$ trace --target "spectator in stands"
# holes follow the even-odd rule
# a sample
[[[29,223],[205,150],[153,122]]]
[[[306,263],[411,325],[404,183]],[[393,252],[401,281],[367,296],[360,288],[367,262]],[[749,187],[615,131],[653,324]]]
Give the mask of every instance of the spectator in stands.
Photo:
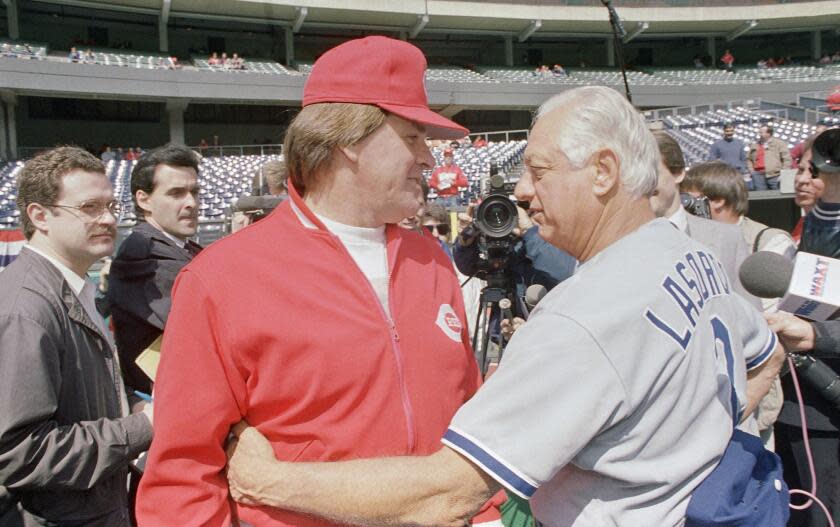
[[[219,66],[226,69],[230,68],[230,63],[227,56],[226,52],[222,52],[218,62]]]
[[[96,62],[96,58],[93,52],[89,49],[87,49],[84,54],[83,61],[87,64],[93,64]]]
[[[107,164],[108,162],[116,160],[116,154],[112,150],[109,145],[105,145],[104,150],[100,157],[103,162]]]
[[[134,150],[135,159],[139,159],[143,154],[144,153],[143,149],[139,146],[136,146]]]
[[[723,124],[723,137],[715,142],[710,149],[709,160],[720,160],[733,167],[745,178],[750,177],[747,171],[746,164],[746,149],[744,143],[735,137],[735,126],[729,122]],[[751,179],[747,180],[748,188],[752,186],[752,181]]]
[[[483,148],[487,146],[488,144],[487,140],[482,136],[476,136],[473,141],[472,144],[473,148]]]
[[[701,56],[700,55],[696,55],[693,59],[693,64],[696,69],[701,69],[705,68],[705,64],[704,64]]]
[[[238,53],[233,53],[232,57],[230,60],[231,65],[231,69],[242,70],[244,69],[244,59],[239,56]]]
[[[209,147],[209,146],[205,138],[201,138],[198,146],[199,152],[202,156],[206,156],[207,151]]]
[[[724,55],[720,58],[720,62],[722,62],[726,70],[730,70],[732,69],[735,59],[730,50],[726,48]]]
[[[211,66],[217,66],[220,64],[219,59],[217,52],[213,52],[209,58],[208,61],[208,65]]]
[[[835,51],[831,58],[832,58],[832,63],[840,63],[840,50],[836,51]]]
[[[830,65],[832,61],[831,57],[828,53],[824,53],[820,59],[819,62],[820,65]]]
[[[0,489],[7,489],[12,500],[0,519],[3,526],[21,526],[83,524],[92,527],[129,527],[126,482],[130,462],[149,447],[152,437],[152,405],[128,399],[121,379],[113,342],[105,322],[95,307],[95,285],[85,277],[91,265],[114,250],[118,205],[101,160],[76,147],[59,147],[38,155],[26,163],[18,179],[18,203],[27,244],[16,259],[0,275],[0,431]]]
[[[115,161],[120,162],[118,161],[122,161],[124,158],[124,152],[122,147],[118,146],[116,151],[115,154]]]
[[[762,58],[761,58],[757,61],[756,65],[758,69],[767,69],[768,67],[768,63],[766,59]]]
[[[564,68],[559,64],[554,64],[552,71],[555,77],[567,77],[568,75]]]
[[[71,62],[76,63],[80,62],[81,58],[81,56],[79,52],[76,47],[71,47],[71,49],[68,56],[68,60]]]
[[[425,60],[420,50],[405,42],[378,36],[346,42],[320,56],[305,84],[302,109],[286,132],[284,150],[289,176],[289,199],[263,220],[217,242],[180,274],[167,326],[161,366],[155,388],[157,434],[141,486],[138,504],[139,525],[183,525],[228,526],[235,517],[252,525],[308,525],[312,519],[292,512],[231,504],[225,472],[225,444],[230,428],[245,417],[267,435],[280,457],[302,461],[357,458],[373,455],[420,455],[438,451],[444,430],[460,404],[469,399],[479,386],[478,371],[470,349],[458,281],[449,261],[433,240],[393,225],[417,211],[421,201],[419,181],[435,161],[424,143],[425,136],[461,137],[468,131],[427,108],[424,80]],[[359,353],[341,353],[342,344],[359,343]]]
[[[448,148],[444,151],[443,158],[443,164],[434,169],[429,181],[429,186],[435,190],[441,202],[446,208],[457,207],[459,192],[468,186],[468,182],[466,177],[460,167],[454,163],[454,154],[452,148]]]
[[[835,113],[840,113],[840,85],[836,85],[833,90],[828,96],[826,100],[826,104],[830,112]]]
[[[781,170],[791,166],[791,155],[785,142],[773,136],[774,130],[772,124],[763,124],[759,130],[759,141],[751,145],[747,159],[747,168],[752,178],[754,189],[758,191],[763,190],[778,190]]]
[[[5,42],[3,42],[0,46],[0,56],[12,56],[13,54],[12,47],[9,43]]]

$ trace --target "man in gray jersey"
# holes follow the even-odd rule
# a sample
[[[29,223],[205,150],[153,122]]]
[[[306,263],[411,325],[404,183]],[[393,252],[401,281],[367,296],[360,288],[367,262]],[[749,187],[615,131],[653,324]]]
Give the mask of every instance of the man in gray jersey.
[[[569,90],[545,103],[538,114],[525,155],[526,171],[517,187],[517,198],[530,201],[529,211],[542,237],[582,262],[577,274],[549,292],[512,339],[498,371],[454,417],[443,439],[445,448],[430,456],[303,464],[275,462],[271,448],[254,428],[237,427],[238,440],[230,447],[229,479],[235,499],[361,524],[461,525],[498,487],[530,499],[536,517],[545,525],[588,527],[623,525],[681,525],[693,490],[717,465],[732,433],[733,420],[751,412],[778,370],[782,352],[759,313],[734,291],[721,263],[708,249],[685,236],[667,220],[655,218],[648,201],[657,183],[658,148],[639,113],[616,92],[599,86]]]

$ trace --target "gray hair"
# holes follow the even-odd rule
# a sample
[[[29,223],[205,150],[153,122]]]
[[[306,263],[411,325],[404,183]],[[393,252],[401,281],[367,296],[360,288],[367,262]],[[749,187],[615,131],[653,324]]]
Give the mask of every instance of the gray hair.
[[[535,117],[535,121],[561,106],[577,103],[575,110],[571,112],[556,136],[557,144],[573,166],[580,169],[597,149],[606,148],[612,150],[619,159],[621,183],[625,191],[635,197],[649,197],[657,187],[658,177],[659,152],[656,141],[646,125],[644,118],[626,99],[613,89],[600,86],[587,86],[566,91],[552,97],[540,106]]]

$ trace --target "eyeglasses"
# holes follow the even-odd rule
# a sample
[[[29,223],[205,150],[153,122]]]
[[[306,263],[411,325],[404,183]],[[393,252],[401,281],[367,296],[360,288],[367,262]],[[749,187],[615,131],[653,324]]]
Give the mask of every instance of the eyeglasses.
[[[105,203],[97,201],[90,201],[77,206],[64,205],[58,204],[44,204],[48,207],[55,207],[78,210],[82,215],[91,220],[96,220],[102,217],[106,211],[112,214],[115,218],[119,218],[122,210],[121,204],[116,201],[112,201]]]
[[[429,233],[433,234],[436,229],[437,233],[444,236],[450,234],[450,225],[446,224],[432,224],[430,225],[423,225],[423,227],[427,229]]]

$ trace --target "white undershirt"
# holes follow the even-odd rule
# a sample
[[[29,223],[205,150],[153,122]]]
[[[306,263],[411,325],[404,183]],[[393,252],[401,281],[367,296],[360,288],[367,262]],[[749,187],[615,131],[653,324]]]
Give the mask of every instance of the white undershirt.
[[[675,213],[668,218],[671,223],[678,227],[681,232],[686,233],[688,228],[688,224],[687,213],[684,208],[680,206]]]
[[[329,219],[316,213],[317,217],[327,228],[330,232],[337,236],[367,279],[373,288],[386,314],[390,315],[388,299],[389,278],[385,230],[385,226],[371,228],[346,225]],[[293,209],[303,225],[313,229],[318,228],[291,202]]]

